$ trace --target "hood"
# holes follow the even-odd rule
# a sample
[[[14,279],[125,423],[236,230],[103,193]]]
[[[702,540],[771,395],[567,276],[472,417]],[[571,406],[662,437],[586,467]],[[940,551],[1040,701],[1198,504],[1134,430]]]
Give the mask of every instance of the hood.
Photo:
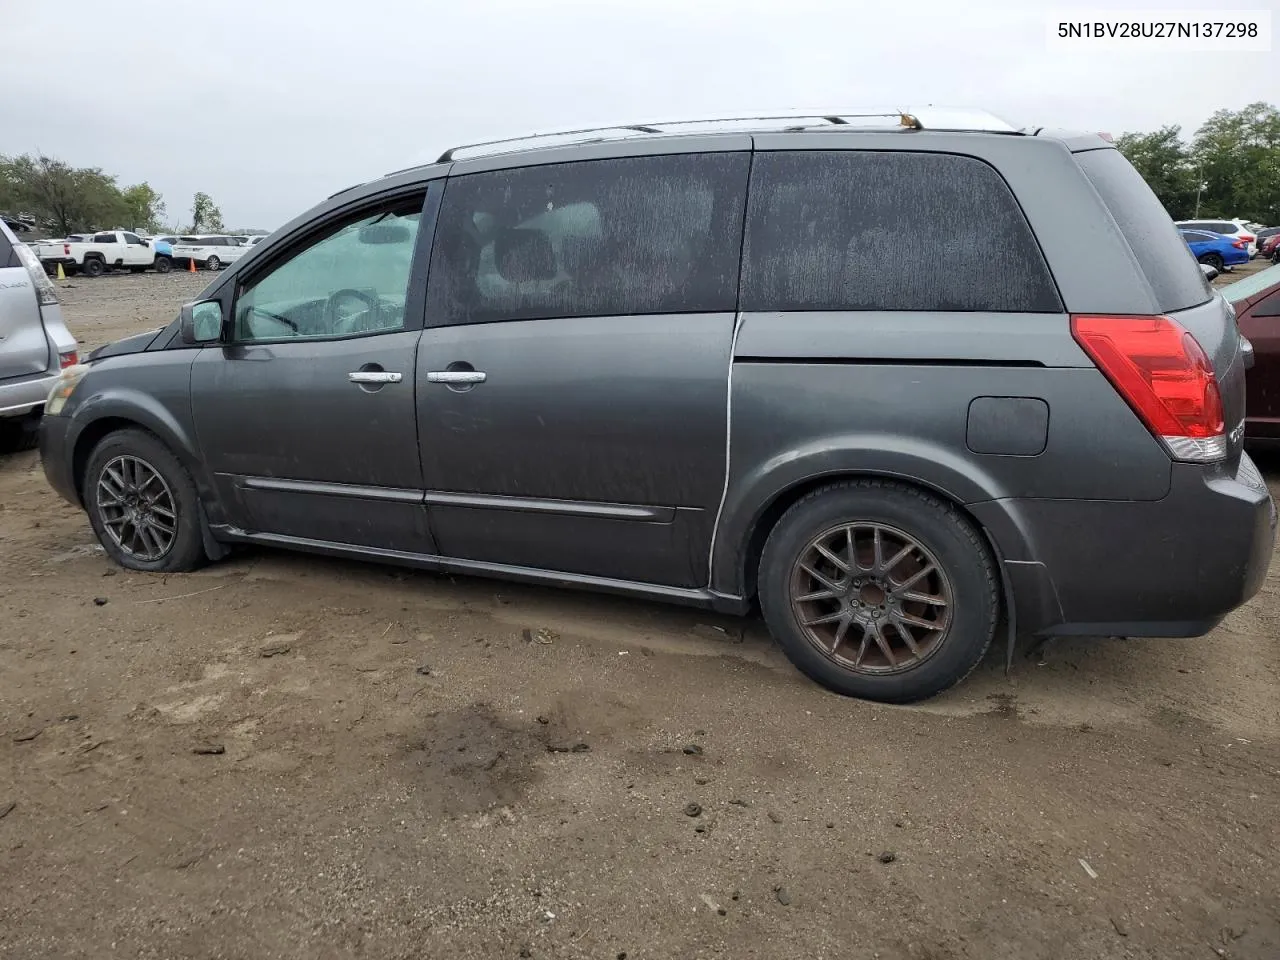
[[[159,327],[149,331],[122,339],[102,346],[92,351],[87,358],[90,362],[100,359],[143,352],[153,342],[164,327]]]

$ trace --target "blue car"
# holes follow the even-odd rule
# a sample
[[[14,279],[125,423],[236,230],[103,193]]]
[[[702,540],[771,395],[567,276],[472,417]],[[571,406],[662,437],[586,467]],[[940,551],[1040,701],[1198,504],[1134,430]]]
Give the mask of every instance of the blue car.
[[[1211,266],[1221,272],[1225,266],[1247,263],[1250,259],[1248,244],[1242,240],[1203,230],[1181,229],[1180,233],[1199,262]]]

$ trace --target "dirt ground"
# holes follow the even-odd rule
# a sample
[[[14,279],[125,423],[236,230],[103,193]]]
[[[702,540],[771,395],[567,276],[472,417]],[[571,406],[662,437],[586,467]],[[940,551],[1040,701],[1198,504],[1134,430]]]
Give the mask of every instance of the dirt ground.
[[[83,515],[48,491],[35,452],[0,456],[0,958],[318,958],[856,958],[893,960],[1280,957],[1280,565],[1255,600],[1203,640],[1062,641],[1037,654],[1021,650],[1008,677],[997,652],[960,688],[924,705],[898,709],[838,698],[800,677],[770,644],[759,624],[644,603],[253,550],[188,576],[145,576],[116,569],[105,560]],[[75,279],[62,290],[69,321],[87,347],[167,321],[209,278],[184,275]],[[1280,459],[1262,462],[1280,495]]]

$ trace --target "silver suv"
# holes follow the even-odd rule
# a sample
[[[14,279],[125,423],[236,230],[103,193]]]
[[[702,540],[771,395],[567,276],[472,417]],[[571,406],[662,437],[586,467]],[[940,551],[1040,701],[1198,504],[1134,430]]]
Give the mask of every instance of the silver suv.
[[[7,225],[0,219],[0,448],[33,446],[37,437],[36,427],[48,393],[62,370],[77,363],[77,343],[64,324],[55,288],[32,251],[15,237]]]
[[[960,680],[981,660],[1004,620],[1006,635],[1200,636],[1259,589],[1271,554],[1276,512],[1242,445],[1247,345],[1149,187],[1110,142],[1093,135],[1021,133],[988,117],[922,111],[883,118],[843,114],[727,123],[647,124],[470,148],[336,195],[246,252],[167,328],[98,350],[53,392],[41,433],[50,483],[84,510],[107,552],[125,567],[184,571],[238,543],[265,544],[440,570],[606,590],[742,613],[755,604],[796,666],[838,692],[894,702],[925,698]]]

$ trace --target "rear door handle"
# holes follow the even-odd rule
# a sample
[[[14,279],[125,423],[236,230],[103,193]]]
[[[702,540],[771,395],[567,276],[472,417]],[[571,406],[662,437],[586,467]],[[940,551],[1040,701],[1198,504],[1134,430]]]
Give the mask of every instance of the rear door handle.
[[[364,383],[381,384],[398,383],[402,381],[402,374],[398,372],[392,372],[377,370],[363,370],[350,372],[347,377],[351,383]]]
[[[470,370],[446,370],[444,371],[431,371],[426,374],[427,381],[431,383],[454,384],[478,384],[486,381],[487,377],[485,372]]]

